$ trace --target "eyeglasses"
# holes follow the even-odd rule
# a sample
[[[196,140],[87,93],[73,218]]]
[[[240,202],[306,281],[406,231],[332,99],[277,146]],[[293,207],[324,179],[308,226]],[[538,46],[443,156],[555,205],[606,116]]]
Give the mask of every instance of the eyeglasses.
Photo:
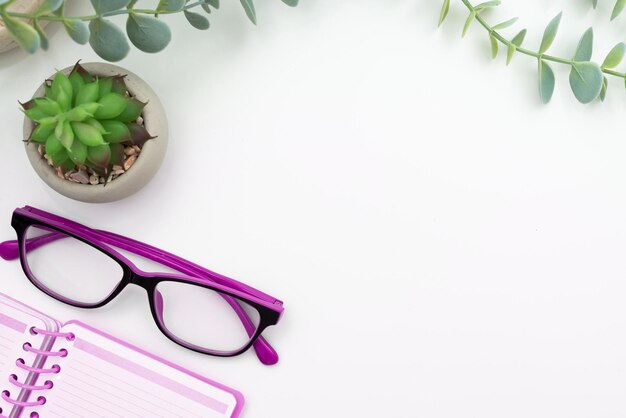
[[[249,286],[211,271],[174,255],[138,241],[105,231],[93,229],[38,209],[27,206],[14,210],[11,224],[17,233],[17,240],[0,243],[0,257],[9,260],[19,258],[24,272],[30,281],[43,292],[64,303],[81,308],[98,308],[110,302],[129,284],[138,285],[147,291],[152,315],[159,329],[172,341],[193,351],[215,356],[230,357],[238,355],[253,347],[260,361],[268,366],[278,361],[278,354],[261,335],[266,328],[278,324],[283,312],[283,302]],[[141,270],[119,251],[125,251],[159,263],[183,274],[149,273]]]

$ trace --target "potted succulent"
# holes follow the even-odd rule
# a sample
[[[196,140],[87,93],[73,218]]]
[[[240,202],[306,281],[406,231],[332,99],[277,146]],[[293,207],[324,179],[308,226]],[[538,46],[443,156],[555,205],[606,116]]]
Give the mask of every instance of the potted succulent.
[[[22,104],[24,115],[24,138],[27,156],[36,172],[51,188],[68,197],[85,202],[109,202],[126,197],[142,188],[154,175],[162,162],[167,145],[168,129],[164,110],[157,96],[147,84],[135,74],[111,64],[101,63],[78,64],[57,72],[44,82],[35,93],[32,99]]]

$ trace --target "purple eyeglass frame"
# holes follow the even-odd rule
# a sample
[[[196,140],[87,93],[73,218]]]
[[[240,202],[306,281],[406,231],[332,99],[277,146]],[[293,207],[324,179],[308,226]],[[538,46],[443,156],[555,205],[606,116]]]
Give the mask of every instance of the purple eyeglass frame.
[[[102,307],[111,301],[129,284],[135,284],[145,289],[148,293],[151,312],[157,326],[169,339],[186,348],[201,353],[221,357],[231,357],[239,355],[253,347],[260,361],[267,366],[278,363],[278,354],[261,334],[267,327],[275,325],[279,322],[284,310],[282,301],[240,282],[209,270],[177,256],[144,243],[106,231],[93,229],[75,222],[30,206],[14,209],[11,223],[19,239],[0,243],[0,257],[6,260],[20,259],[23,271],[32,284],[48,295],[66,304],[77,307],[91,309]],[[26,259],[26,253],[65,236],[69,236],[81,241],[105,254],[117,262],[123,270],[123,278],[115,290],[104,300],[95,304],[84,304],[64,297],[43,286],[31,272]],[[162,299],[155,286],[164,281],[180,282],[207,288],[219,293],[235,312],[245,328],[250,338],[249,342],[239,349],[232,351],[224,351],[205,349],[179,339],[165,327],[162,315]],[[155,273],[143,271],[112,247],[116,247],[156,262],[175,270],[183,274]],[[258,311],[260,320],[257,328],[237,300],[243,301]],[[50,234],[32,238],[26,238],[27,229],[34,225],[50,230]]]

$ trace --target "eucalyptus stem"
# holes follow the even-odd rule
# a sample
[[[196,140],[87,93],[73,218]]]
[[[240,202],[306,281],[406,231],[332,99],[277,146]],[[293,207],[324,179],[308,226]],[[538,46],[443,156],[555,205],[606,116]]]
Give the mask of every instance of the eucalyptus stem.
[[[153,16],[179,13],[192,9],[204,3],[201,1],[196,1],[198,2],[191,3],[178,10],[139,9],[129,8],[122,9],[105,12],[101,14],[82,16],[74,16],[70,18],[86,22],[94,20],[119,15],[138,14],[155,15]],[[39,16],[26,13],[14,12],[7,10],[4,13],[10,17],[33,20],[31,19],[62,22],[68,19],[69,17],[52,15],[43,15]]]
[[[475,14],[475,18],[478,23],[489,32],[490,35],[492,36],[508,48],[515,47],[516,51],[522,54],[533,57],[539,60],[543,60],[571,66],[575,64],[575,60],[557,57],[552,55],[544,54],[529,49],[516,46],[509,40],[502,35],[481,16],[478,9],[468,0],[461,0],[463,3],[471,13]],[[602,72],[605,74],[624,79],[626,79],[626,73],[624,73],[601,67]]]

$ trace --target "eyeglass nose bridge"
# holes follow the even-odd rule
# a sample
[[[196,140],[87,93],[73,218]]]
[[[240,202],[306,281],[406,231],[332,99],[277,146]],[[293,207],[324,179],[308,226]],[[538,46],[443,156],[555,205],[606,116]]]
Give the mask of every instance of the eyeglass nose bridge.
[[[130,274],[129,276],[128,283],[137,285],[143,288],[150,293],[154,290],[156,286],[158,281],[151,277],[148,277],[140,273],[130,270]]]

